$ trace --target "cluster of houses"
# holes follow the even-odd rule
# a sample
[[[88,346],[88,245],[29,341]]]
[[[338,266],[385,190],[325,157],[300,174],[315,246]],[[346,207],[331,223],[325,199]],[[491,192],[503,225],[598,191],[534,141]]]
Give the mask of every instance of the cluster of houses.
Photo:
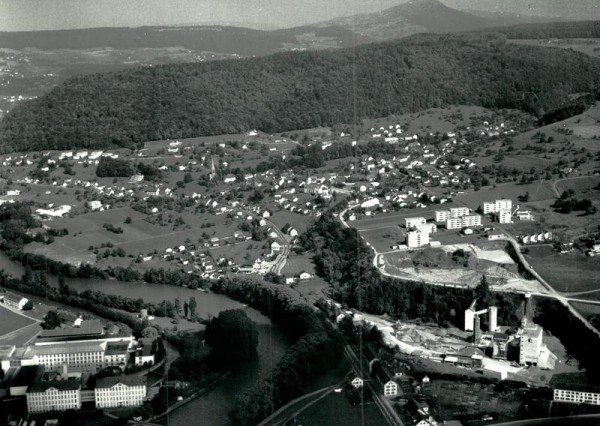
[[[523,235],[519,237],[520,242],[527,245],[528,244],[545,243],[553,241],[553,236],[552,232],[542,232],[537,234],[533,234]]]

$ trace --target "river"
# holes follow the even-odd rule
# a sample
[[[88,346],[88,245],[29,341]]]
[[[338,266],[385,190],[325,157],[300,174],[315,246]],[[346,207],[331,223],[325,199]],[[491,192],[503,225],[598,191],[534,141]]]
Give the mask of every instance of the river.
[[[234,373],[208,393],[194,400],[171,413],[161,422],[166,425],[196,425],[225,426],[229,424],[228,413],[232,409],[235,396],[249,388],[259,379],[270,373],[275,365],[291,343],[278,327],[274,326],[268,317],[255,310],[225,296],[181,287],[137,282],[123,282],[115,280],[102,280],[82,278],[66,278],[66,282],[70,288],[79,292],[89,289],[102,291],[104,293],[134,298],[142,298],[145,302],[157,303],[178,298],[182,301],[187,300],[192,296],[196,297],[198,315],[202,317],[217,316],[220,311],[239,308],[244,309],[249,317],[256,323],[259,335],[259,342],[256,359],[246,365],[239,371]],[[15,276],[22,276],[25,268],[9,259],[5,254],[0,252],[0,268]],[[49,276],[49,283],[56,285],[56,277]],[[168,353],[174,356],[175,350],[169,344]]]

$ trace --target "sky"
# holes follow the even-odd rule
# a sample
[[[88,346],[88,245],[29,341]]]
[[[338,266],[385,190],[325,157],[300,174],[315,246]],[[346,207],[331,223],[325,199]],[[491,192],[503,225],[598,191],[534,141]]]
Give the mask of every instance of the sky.
[[[410,0],[0,0],[0,31],[19,31],[106,27],[157,25],[179,25],[213,23],[237,24],[268,29],[289,27],[328,20],[340,16],[348,16],[359,13],[376,12]],[[572,19],[600,19],[600,0],[439,0],[448,6],[466,9],[491,10],[543,16],[563,16]]]
[[[339,16],[348,16],[352,14],[379,11],[407,0],[0,0],[0,31],[19,31],[121,26],[172,25],[230,22],[246,23],[256,25],[266,24],[270,27],[289,27],[326,20]]]

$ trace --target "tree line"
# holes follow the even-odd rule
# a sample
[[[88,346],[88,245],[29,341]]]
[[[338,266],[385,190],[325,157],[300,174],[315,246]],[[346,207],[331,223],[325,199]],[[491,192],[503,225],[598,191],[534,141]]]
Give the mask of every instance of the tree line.
[[[40,98],[21,103],[7,114],[0,123],[0,146],[2,151],[89,148],[138,147],[145,141],[243,132],[255,128],[269,133],[354,122],[356,118],[376,118],[454,104],[469,104],[492,108],[516,108],[542,115],[559,108],[567,102],[569,93],[585,93],[600,87],[600,61],[589,57],[561,49],[549,49],[506,43],[506,36],[496,33],[478,34],[456,35],[418,35],[404,39],[332,51],[288,52],[260,58],[190,64],[175,64],[132,69],[119,72],[83,75],[70,79]]]
[[[325,316],[311,307],[294,291],[288,287],[267,283],[263,281],[242,280],[234,278],[221,280],[213,285],[212,290],[250,305],[267,315],[287,333],[295,342],[286,352],[274,368],[270,377],[262,380],[249,390],[236,397],[234,409],[231,414],[232,422],[238,425],[254,425],[280,407],[303,394],[308,387],[317,379],[336,365],[342,355],[343,345],[341,336],[327,320]]]

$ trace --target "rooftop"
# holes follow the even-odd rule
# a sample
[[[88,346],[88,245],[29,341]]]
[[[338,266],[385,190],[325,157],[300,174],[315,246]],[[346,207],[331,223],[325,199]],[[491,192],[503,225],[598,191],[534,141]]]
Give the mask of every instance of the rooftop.
[[[125,376],[117,376],[105,377],[97,380],[96,384],[96,388],[109,388],[114,386],[120,383],[129,386],[142,386],[146,385],[146,380],[144,376],[130,375]]]
[[[81,337],[81,338],[97,336],[102,336],[104,332],[104,329],[101,323],[97,320],[92,320],[88,321],[83,321],[80,327],[64,328],[57,328],[50,330],[43,330],[37,341],[51,341],[57,338],[66,338]]]
[[[81,388],[81,379],[70,379],[68,380],[59,380],[39,381],[30,386],[27,392],[30,393],[37,393],[46,392],[48,389],[53,388],[57,389],[59,391],[63,391],[76,390]]]

